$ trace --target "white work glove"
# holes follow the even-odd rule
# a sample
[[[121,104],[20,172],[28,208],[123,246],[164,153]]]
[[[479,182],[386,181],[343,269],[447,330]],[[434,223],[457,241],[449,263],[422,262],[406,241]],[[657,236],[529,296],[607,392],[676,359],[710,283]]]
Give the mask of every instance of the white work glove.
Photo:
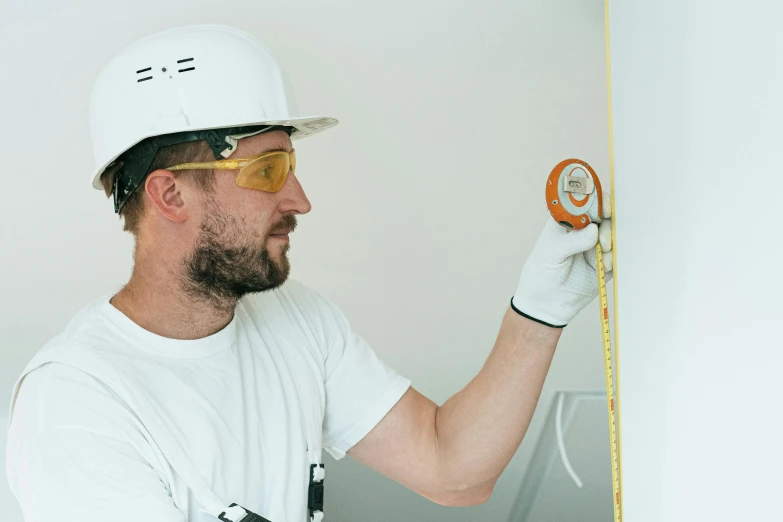
[[[568,231],[550,218],[523,268],[517,292],[512,299],[512,306],[518,313],[545,325],[560,328],[565,326],[598,295],[595,246],[600,240],[607,281],[612,278],[613,256],[611,250],[611,208],[609,194],[603,193],[603,218],[600,225],[592,224],[581,230]]]

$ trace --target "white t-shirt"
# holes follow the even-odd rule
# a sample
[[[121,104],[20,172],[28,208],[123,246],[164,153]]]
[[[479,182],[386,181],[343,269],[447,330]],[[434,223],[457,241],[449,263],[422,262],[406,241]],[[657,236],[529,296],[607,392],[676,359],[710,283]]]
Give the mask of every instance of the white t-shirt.
[[[173,340],[144,330],[113,306],[108,295],[88,305],[74,317],[64,332],[48,343],[28,367],[12,407],[7,452],[8,479],[28,522],[81,522],[94,519],[116,522],[213,522],[157,444],[153,432],[138,415],[126,390],[138,389],[219,499],[240,504],[274,522],[306,522],[310,463],[320,457],[321,446],[339,460],[376,425],[407,391],[410,383],[379,360],[369,345],[353,331],[337,307],[297,281],[290,281],[274,291],[249,295],[239,301],[232,321],[221,331],[198,340]],[[113,367],[118,380],[98,378],[75,363],[46,362],[72,349],[88,350]]]

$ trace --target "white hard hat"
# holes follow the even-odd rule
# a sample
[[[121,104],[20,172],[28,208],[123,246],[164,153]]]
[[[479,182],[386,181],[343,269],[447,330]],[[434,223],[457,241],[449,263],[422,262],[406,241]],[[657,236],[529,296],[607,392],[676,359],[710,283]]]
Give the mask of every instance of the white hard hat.
[[[257,128],[261,126],[282,126],[290,128],[292,139],[309,136],[336,125],[338,120],[326,117],[300,117],[293,96],[282,71],[267,49],[247,33],[225,26],[200,25],[178,28],[151,35],[132,44],[123,50],[106,65],[94,83],[89,104],[90,124],[96,168],[91,178],[92,186],[101,190],[100,176],[118,157],[147,138],[191,131],[234,128]]]

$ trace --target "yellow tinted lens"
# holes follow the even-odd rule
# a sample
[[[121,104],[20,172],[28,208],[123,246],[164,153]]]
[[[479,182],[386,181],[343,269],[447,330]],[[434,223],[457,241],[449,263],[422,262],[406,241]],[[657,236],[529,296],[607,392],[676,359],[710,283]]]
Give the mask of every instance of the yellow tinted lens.
[[[274,153],[265,154],[259,158],[249,163],[241,169],[236,180],[236,184],[243,187],[270,192],[277,192],[282,188],[286,180],[288,172],[292,169],[289,159],[290,155],[286,152],[272,152]]]

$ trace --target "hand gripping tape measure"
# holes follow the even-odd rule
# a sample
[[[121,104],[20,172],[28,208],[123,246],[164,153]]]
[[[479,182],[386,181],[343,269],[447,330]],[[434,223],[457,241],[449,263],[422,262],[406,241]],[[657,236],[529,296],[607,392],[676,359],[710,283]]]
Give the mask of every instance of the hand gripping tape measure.
[[[590,165],[578,159],[568,159],[557,164],[548,177],[546,185],[547,206],[555,221],[568,230],[577,230],[585,228],[591,223],[600,223],[602,218],[603,196],[600,180]],[[619,413],[619,408],[616,412],[609,317],[605,272],[600,242],[596,247],[596,267],[598,279],[607,403],[609,425],[614,522],[622,522],[620,470],[620,453],[616,417]]]

